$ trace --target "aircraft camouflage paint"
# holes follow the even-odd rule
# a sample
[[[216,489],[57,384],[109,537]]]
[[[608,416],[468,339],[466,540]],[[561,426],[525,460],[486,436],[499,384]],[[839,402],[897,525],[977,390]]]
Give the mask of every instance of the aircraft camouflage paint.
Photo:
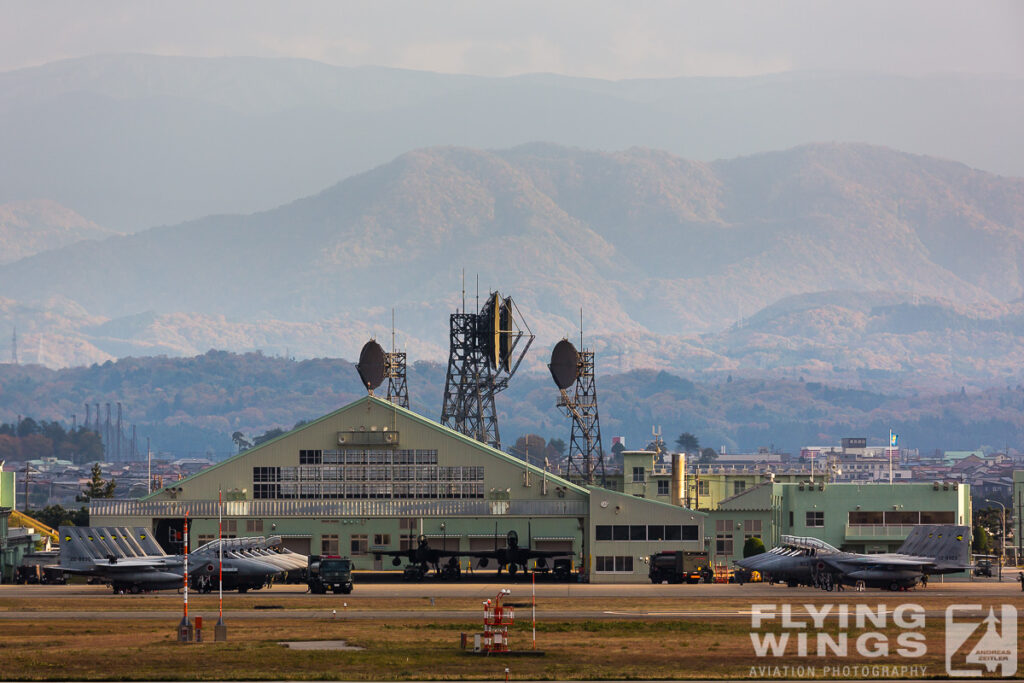
[[[927,581],[928,575],[952,573],[970,570],[970,531],[968,526],[946,525],[921,525],[914,528],[896,553],[862,554],[842,551],[818,539],[808,537],[782,536],[782,544],[764,553],[739,560],[735,563],[745,569],[759,572],[769,582],[784,582],[791,586],[808,585],[831,590],[838,584],[859,585],[897,590],[910,588]]]
[[[73,527],[61,526],[60,569],[67,574],[78,574],[98,577],[111,585],[115,593],[178,589],[183,586],[184,555],[167,555],[145,528],[91,527]],[[223,571],[225,589],[243,592],[268,585],[275,576],[287,571],[281,558],[296,554],[279,555],[268,552],[265,538],[225,539]],[[212,541],[189,554],[189,584],[207,589],[218,584],[219,541]]]

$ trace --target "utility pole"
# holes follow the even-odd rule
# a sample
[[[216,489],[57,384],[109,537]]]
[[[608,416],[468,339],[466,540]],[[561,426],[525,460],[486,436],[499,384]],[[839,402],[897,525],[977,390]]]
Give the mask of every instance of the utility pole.
[[[1002,582],[1002,571],[1005,558],[1006,528],[1005,523],[1005,515],[1006,509],[1004,504],[998,501],[989,499],[985,499],[987,502],[999,505],[1001,509],[1001,541],[998,574],[998,580]]]

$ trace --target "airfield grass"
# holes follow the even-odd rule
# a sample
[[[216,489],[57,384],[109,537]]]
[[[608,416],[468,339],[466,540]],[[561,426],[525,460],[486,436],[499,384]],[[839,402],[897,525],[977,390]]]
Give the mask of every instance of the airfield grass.
[[[213,643],[213,620],[206,620],[205,643],[178,643],[175,619],[43,620],[8,624],[8,634],[0,643],[0,678],[7,680],[416,680],[504,679],[506,665],[511,679],[552,680],[594,679],[771,678],[756,668],[785,664],[821,667],[828,664],[885,664],[887,659],[794,657],[758,660],[751,645],[749,619],[627,621],[611,620],[542,621],[537,628],[538,648],[547,652],[543,658],[468,655],[459,648],[460,633],[478,633],[480,622],[376,621],[319,618],[228,619],[228,642]],[[893,656],[888,663],[926,666],[926,676],[944,675],[941,623],[929,623],[926,632],[929,653],[920,659],[908,660]],[[278,644],[282,641],[340,639],[365,649],[360,651],[292,650]],[[514,649],[530,649],[530,623],[518,623],[510,634]],[[898,630],[883,630],[895,640]]]

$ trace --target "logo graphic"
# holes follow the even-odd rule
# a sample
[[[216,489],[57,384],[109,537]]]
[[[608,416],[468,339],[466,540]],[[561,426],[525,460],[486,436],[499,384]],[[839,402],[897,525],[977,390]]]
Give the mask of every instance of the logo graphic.
[[[1017,610],[1011,605],[1002,605],[1000,609],[990,606],[986,616],[982,605],[959,604],[948,606],[945,613],[946,627],[946,669],[949,676],[964,677],[980,677],[985,673],[1008,677],[1013,676],[1017,670]]]

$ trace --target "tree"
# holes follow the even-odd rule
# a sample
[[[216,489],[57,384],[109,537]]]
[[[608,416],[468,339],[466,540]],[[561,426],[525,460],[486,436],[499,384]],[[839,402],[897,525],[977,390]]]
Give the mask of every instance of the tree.
[[[700,451],[699,439],[694,435],[688,432],[683,432],[676,440],[676,444],[682,452],[687,454],[692,453],[696,453]]]
[[[99,462],[93,464],[91,472],[91,478],[86,487],[82,492],[83,496],[86,500],[113,498],[115,487],[116,489],[116,482],[113,478],[108,482],[102,478],[102,472]]]
[[[743,549],[743,557],[746,558],[766,552],[765,546],[763,542],[760,538],[755,536],[747,539],[744,544]]]
[[[40,510],[29,511],[29,516],[56,530],[60,526],[66,526],[73,525],[73,513],[67,510],[62,505],[49,505]]]
[[[973,552],[979,554],[988,554],[991,548],[991,540],[988,532],[983,526],[977,525],[974,527],[972,548]]]
[[[280,428],[273,428],[261,435],[254,437],[252,444],[254,446],[258,446],[282,435],[286,432]]]
[[[239,453],[252,447],[252,443],[245,438],[244,434],[240,431],[237,431],[232,434],[232,440],[236,445]]]
[[[701,450],[699,461],[700,464],[709,464],[714,462],[719,457],[717,452],[712,448],[708,447]]]
[[[548,440],[548,447],[553,451],[559,456],[561,456],[565,454],[567,447],[565,441],[559,438],[553,438]]]

